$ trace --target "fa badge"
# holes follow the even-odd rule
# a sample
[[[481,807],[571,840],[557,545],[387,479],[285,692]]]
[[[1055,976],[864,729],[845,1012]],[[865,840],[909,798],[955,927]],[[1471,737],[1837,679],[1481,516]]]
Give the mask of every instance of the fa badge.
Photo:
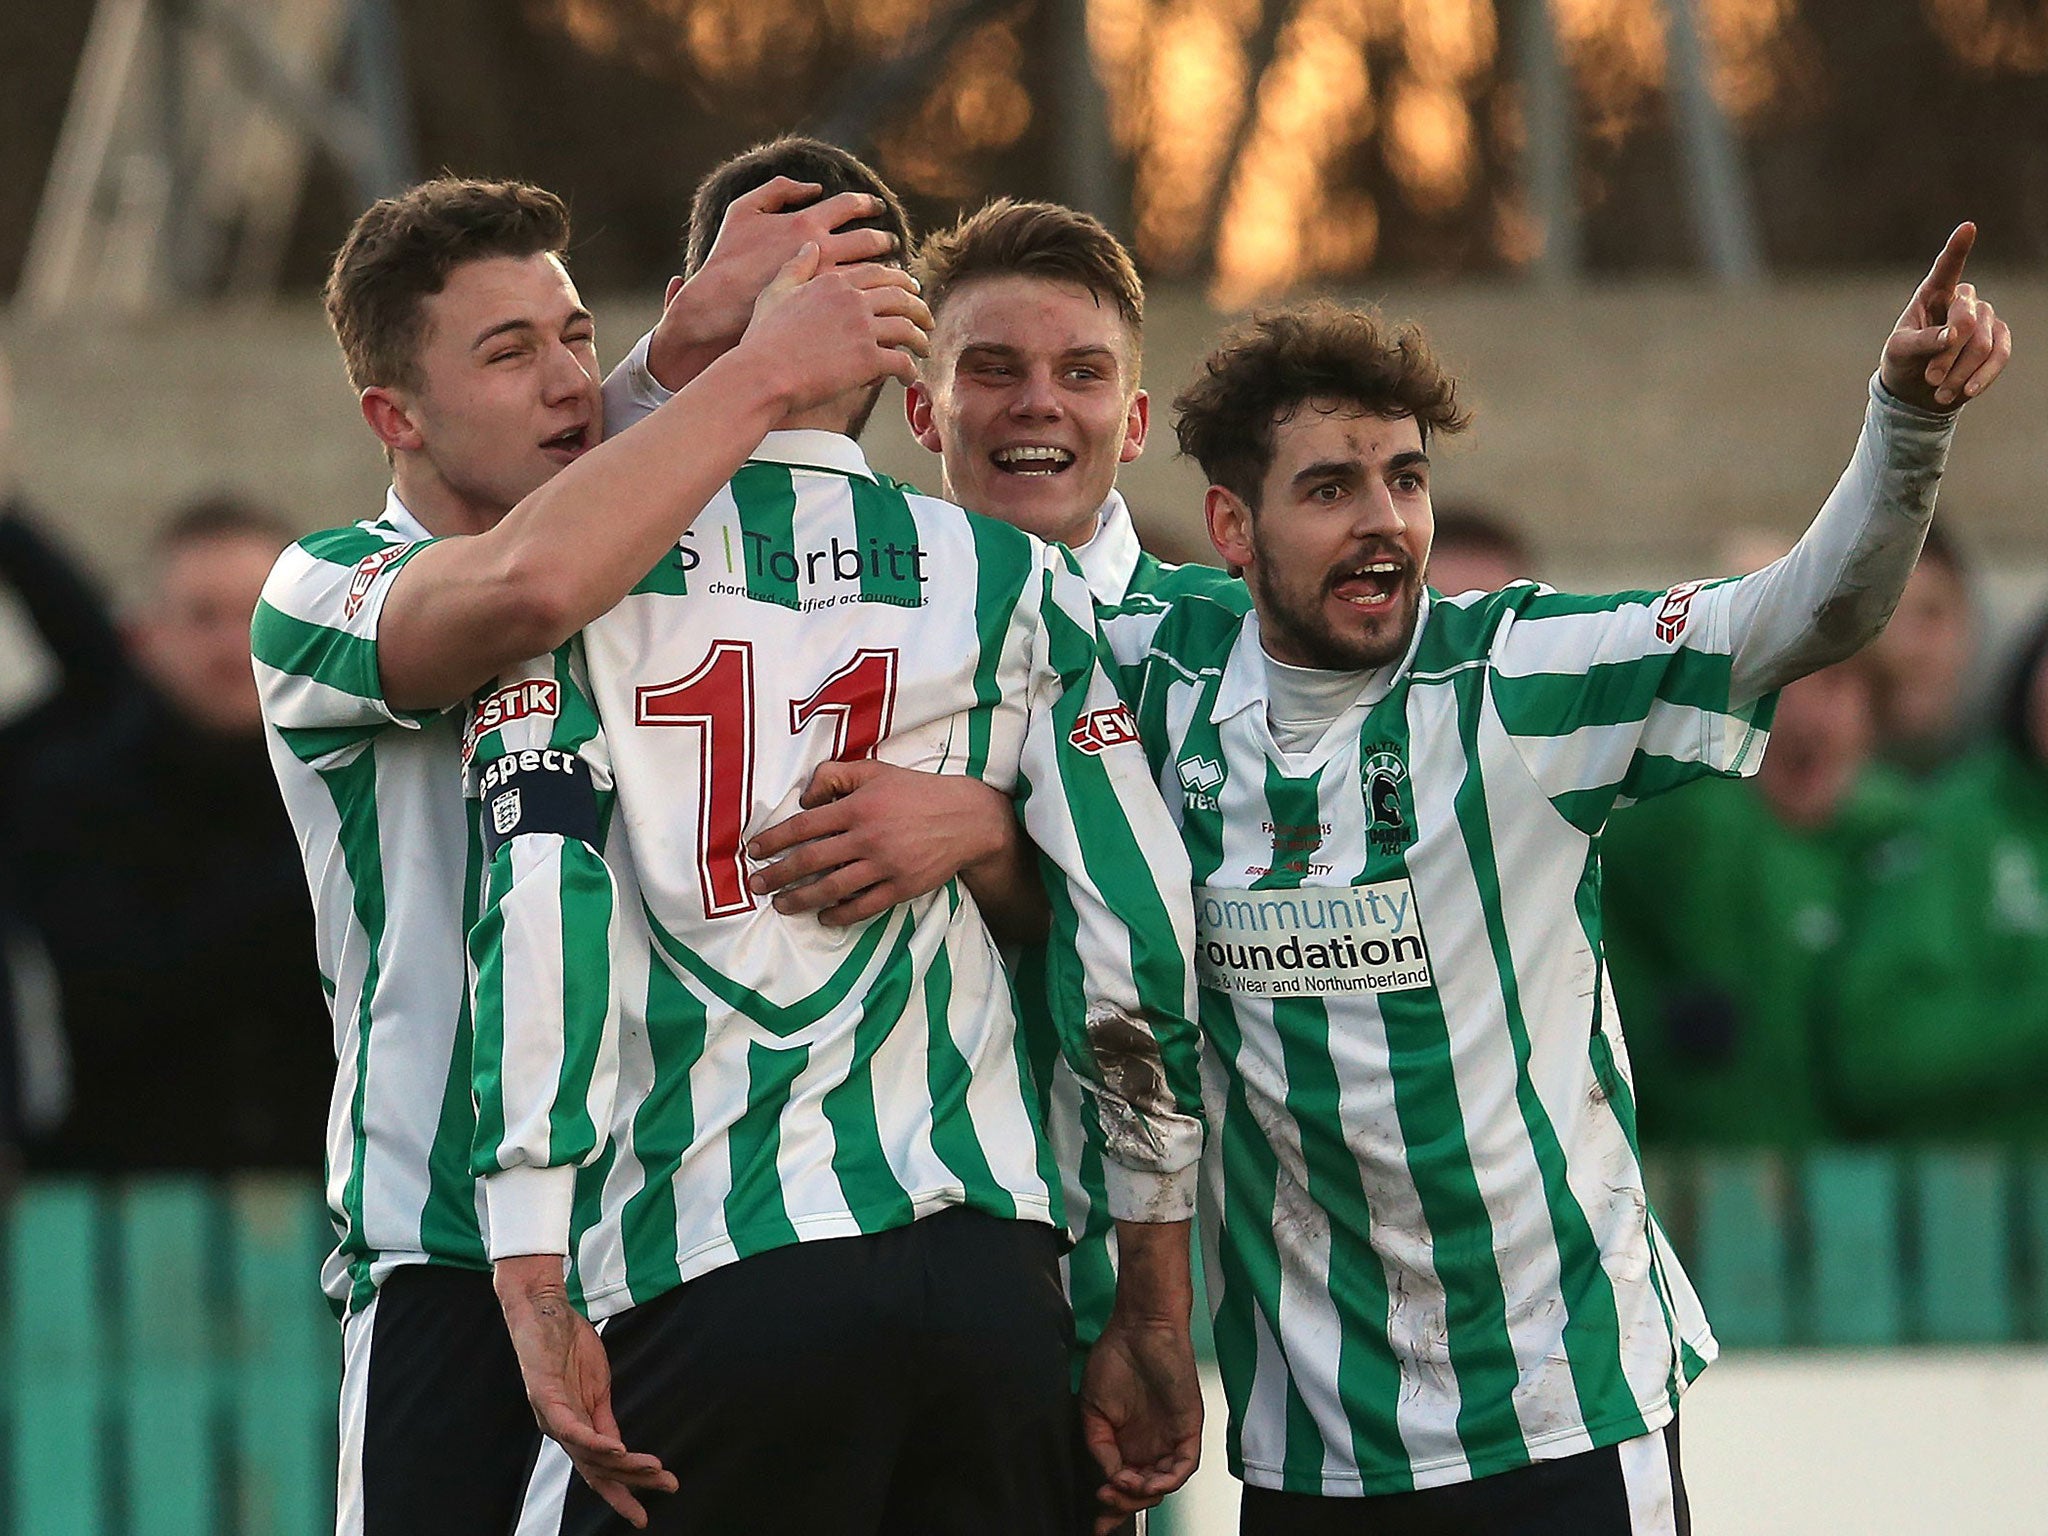
[[[500,837],[510,834],[519,824],[522,811],[522,797],[520,789],[514,787],[495,797],[491,805],[493,828]]]
[[[1382,854],[1396,853],[1413,839],[1413,830],[1402,790],[1408,775],[1406,767],[1398,753],[1390,748],[1379,748],[1366,757],[1361,775],[1368,813],[1368,838],[1373,851]]]

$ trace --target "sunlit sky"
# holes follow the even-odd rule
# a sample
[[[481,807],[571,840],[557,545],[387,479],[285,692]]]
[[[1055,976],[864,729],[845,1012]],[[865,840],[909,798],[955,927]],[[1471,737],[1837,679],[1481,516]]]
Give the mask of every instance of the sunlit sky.
[[[1234,306],[1317,278],[1367,269],[1379,245],[1382,209],[1334,168],[1372,141],[1403,211],[1436,217],[1466,210],[1474,197],[1494,198],[1482,219],[1495,253],[1510,264],[1530,260],[1543,237],[1526,208],[1479,175],[1488,134],[1497,160],[1514,153],[1522,130],[1515,93],[1494,89],[1502,44],[1492,0],[1086,0],[1089,39],[1110,104],[1111,132],[1132,166],[1134,237],[1140,259],[1156,273],[1210,273],[1217,301]],[[897,52],[949,6],[949,0],[542,0],[543,7],[576,41],[598,53],[638,55],[670,38],[695,75],[718,87],[760,86],[809,63],[828,47],[875,59]],[[977,194],[971,161],[1019,142],[1038,111],[1026,86],[1015,16],[984,23],[957,44],[924,101],[888,124],[876,149],[884,172],[905,188],[953,199]],[[1662,106],[1667,8],[1660,0],[1549,0],[1586,124],[1596,141],[1616,143]],[[1815,68],[1794,0],[1698,0],[1718,99],[1738,124],[1814,90]],[[1965,64],[1981,70],[2048,71],[2048,7],[2016,7],[2007,0],[1921,0],[1933,24]],[[1256,80],[1254,59],[1267,6],[1286,6],[1269,65]],[[625,29],[618,20],[623,3],[656,25]]]

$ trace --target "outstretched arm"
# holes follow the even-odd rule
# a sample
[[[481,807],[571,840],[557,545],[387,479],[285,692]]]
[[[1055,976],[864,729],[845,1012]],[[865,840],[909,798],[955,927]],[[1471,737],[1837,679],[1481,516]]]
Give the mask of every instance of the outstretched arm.
[[[930,316],[907,273],[876,265],[819,271],[819,249],[808,243],[763,295],[739,347],[714,362],[635,431],[601,443],[526,497],[487,533],[432,542],[405,563],[384,603],[377,646],[384,699],[396,710],[425,710],[451,706],[507,667],[550,650],[617,603],[662,557],[771,430],[786,416],[880,377],[910,378],[927,344]]]
[[[1995,382],[2012,353],[2011,330],[1961,277],[1977,231],[1966,223],[1957,229],[1902,314],[1886,343],[1861,438],[1847,470],[1806,534],[1786,557],[1740,583],[1729,608],[1735,637],[1732,695],[1740,705],[1852,654],[1882,631],[1910,576],[1931,518],[1957,410]]]

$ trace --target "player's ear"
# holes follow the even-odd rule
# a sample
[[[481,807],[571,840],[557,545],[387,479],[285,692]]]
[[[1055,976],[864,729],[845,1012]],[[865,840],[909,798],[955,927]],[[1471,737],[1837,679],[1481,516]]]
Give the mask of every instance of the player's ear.
[[[913,437],[927,450],[936,453],[942,452],[942,441],[936,423],[930,386],[920,379],[906,386],[904,396],[906,419]]]
[[[1146,391],[1140,389],[1134,393],[1127,411],[1126,428],[1119,454],[1119,463],[1129,463],[1139,457],[1143,450],[1149,425],[1149,397]]]
[[[401,392],[382,386],[372,386],[362,391],[359,404],[364,419],[389,452],[417,451],[425,442],[412,415],[410,403]]]
[[[663,302],[664,310],[672,304],[685,285],[685,278],[679,275],[670,277],[667,285]]]
[[[1255,562],[1251,531],[1252,512],[1242,499],[1225,487],[1212,484],[1205,493],[1204,514],[1212,544],[1228,565],[1242,570]]]

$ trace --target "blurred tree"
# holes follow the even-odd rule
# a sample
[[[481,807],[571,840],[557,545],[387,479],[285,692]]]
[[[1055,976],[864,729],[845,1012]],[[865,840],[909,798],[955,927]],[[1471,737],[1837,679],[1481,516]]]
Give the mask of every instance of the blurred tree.
[[[651,284],[671,268],[691,185],[718,158],[778,131],[831,124],[870,150],[925,224],[998,191],[1096,201],[1156,275],[1204,276],[1225,302],[1365,273],[1489,274],[1522,270],[1541,238],[1526,202],[1524,106],[1502,17],[1509,0],[522,0],[411,0],[400,7],[420,164],[470,173],[520,174],[565,192],[577,212],[579,274],[590,287]],[[2048,0],[1697,0],[1719,100],[1736,128],[1770,263],[1778,271],[1912,263],[1963,213],[1986,223],[1987,253],[2014,263],[2048,256]],[[1700,263],[1666,95],[1666,0],[1547,0],[1576,97],[1584,251],[1592,272],[1696,269]],[[2,192],[17,217],[0,219],[0,286],[10,287],[92,0],[0,7]],[[290,275],[310,287],[356,210],[343,180],[322,169],[307,199]],[[1075,78],[1084,43],[1102,89]]]

